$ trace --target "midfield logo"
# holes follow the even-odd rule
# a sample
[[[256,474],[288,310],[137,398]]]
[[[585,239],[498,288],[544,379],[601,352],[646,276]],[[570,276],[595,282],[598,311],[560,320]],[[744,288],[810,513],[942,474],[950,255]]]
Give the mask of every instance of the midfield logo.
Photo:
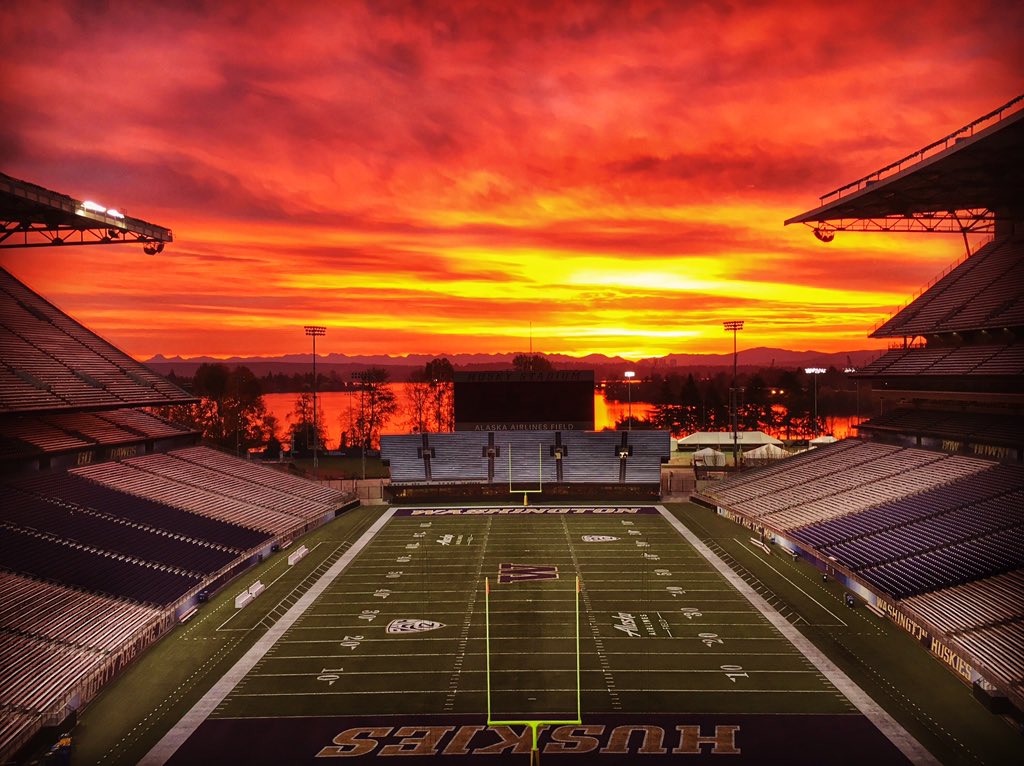
[[[500,563],[499,568],[499,575],[498,580],[499,584],[508,584],[525,581],[542,580],[553,580],[558,579],[558,571],[556,566],[540,566],[511,563]]]
[[[413,618],[402,618],[391,621],[386,628],[386,634],[397,634],[420,633],[429,631],[445,627],[445,624],[438,622],[429,620]]]

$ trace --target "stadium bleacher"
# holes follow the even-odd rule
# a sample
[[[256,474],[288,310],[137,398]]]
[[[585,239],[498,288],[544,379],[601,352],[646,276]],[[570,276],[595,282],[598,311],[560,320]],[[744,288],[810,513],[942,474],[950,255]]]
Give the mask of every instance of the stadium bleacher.
[[[935,282],[909,305],[883,324],[872,334],[876,337],[905,337],[1019,326],[1024,320],[1024,242],[1012,239],[1001,239],[987,244]]]
[[[1024,344],[1008,345],[991,344],[974,346],[925,348],[900,348],[890,350],[858,372],[857,377],[910,376],[924,375],[935,376],[973,375],[978,376],[1019,376],[1024,374]]]
[[[188,613],[201,590],[221,584],[272,546],[323,522],[353,500],[352,496],[194,444],[198,435],[139,407],[190,403],[194,398],[94,334],[0,269],[0,472],[0,676],[0,760],[7,761],[43,724],[56,724],[89,701],[120,668]]]
[[[4,421],[3,435],[0,439],[0,460],[17,460],[45,454],[53,455],[93,448],[145,443],[150,440],[189,437],[195,433],[186,428],[172,424],[144,411],[131,409],[96,412],[58,412],[46,414],[24,414],[7,416]]]
[[[637,430],[593,432],[565,431],[508,431],[496,432],[474,431],[433,434],[384,435],[381,440],[382,459],[390,465],[392,485],[464,483],[507,485],[511,481],[517,485],[536,484],[605,484],[660,485],[661,464],[668,459],[670,452],[669,433],[664,431]],[[428,447],[430,476],[425,472],[428,461],[423,458],[424,438]],[[560,448],[561,459],[554,456],[556,446]],[[488,448],[495,450],[496,455],[488,456]],[[559,482],[559,462],[562,475]]]
[[[9,572],[0,571],[0,630],[14,632],[75,647],[108,653],[119,651],[132,636],[159,623],[163,617],[158,609],[126,601],[113,599],[25,577]]]
[[[12,486],[24,492],[30,492],[51,502],[88,509],[121,519],[125,522],[160,531],[165,534],[190,540],[200,541],[209,545],[240,553],[247,552],[266,545],[272,536],[243,526],[229,523],[203,515],[191,513],[175,506],[156,502],[111,488],[70,473],[63,473],[56,476],[22,479],[12,482]]]
[[[194,398],[92,333],[23,285],[5,270],[0,269],[0,366],[5,374],[0,375],[0,413],[9,412],[70,409],[107,409],[124,406],[162,405],[189,402]]]
[[[943,230],[936,222],[947,216],[948,230],[969,235],[957,210],[979,209],[992,239],[967,254],[870,335],[893,341],[891,349],[851,375],[869,382],[887,410],[858,426],[862,441],[850,439],[703,487],[693,499],[763,530],[890,614],[906,619],[899,624],[926,623],[933,654],[963,654],[955,665],[960,677],[992,684],[1024,711],[1024,606],[1020,594],[1024,547],[1024,230],[1015,201],[1018,191],[1002,182],[1004,155],[1018,156],[1021,142],[1021,113],[1017,108],[994,112],[944,142],[941,154],[923,163],[921,152],[820,198],[821,205],[786,222],[811,225],[821,241],[830,241],[837,230]],[[996,124],[976,134],[972,128],[990,118]]]

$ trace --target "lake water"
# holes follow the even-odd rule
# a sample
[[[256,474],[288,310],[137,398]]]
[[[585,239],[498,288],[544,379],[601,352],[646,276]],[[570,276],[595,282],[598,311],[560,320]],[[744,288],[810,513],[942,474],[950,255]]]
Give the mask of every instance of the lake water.
[[[318,394],[318,402],[324,414],[328,448],[333,449],[338,446],[341,434],[349,422],[352,414],[359,410],[359,392],[324,392]],[[604,394],[594,393],[595,430],[614,428],[616,422],[626,417],[630,406],[626,403],[605,400]],[[281,394],[265,394],[264,398],[268,411],[279,419],[284,433],[293,420],[293,412],[298,395],[293,393]],[[406,383],[393,384],[399,399],[401,411],[382,428],[384,434],[395,434],[410,433],[408,416],[404,411]],[[836,439],[857,435],[853,426],[859,419],[851,417],[829,417],[826,424]],[[640,419],[647,417],[655,407],[649,403],[633,402],[632,413],[635,418]],[[781,439],[783,434],[771,434]]]
[[[359,401],[359,392],[324,392],[317,395],[318,403],[323,412],[326,426],[328,447],[332,449],[338,446],[341,434],[348,424],[353,413],[358,413]],[[629,409],[628,403],[606,401],[602,394],[595,394],[594,401],[595,425],[596,431],[614,427],[617,421],[626,417]],[[280,394],[265,394],[264,398],[268,411],[279,419],[284,432],[294,419],[293,412],[298,395],[293,393]],[[399,400],[400,412],[382,428],[384,434],[401,434],[410,432],[408,415],[404,411],[406,383],[393,384]],[[633,402],[632,407],[633,417],[640,419],[649,415],[654,405]]]

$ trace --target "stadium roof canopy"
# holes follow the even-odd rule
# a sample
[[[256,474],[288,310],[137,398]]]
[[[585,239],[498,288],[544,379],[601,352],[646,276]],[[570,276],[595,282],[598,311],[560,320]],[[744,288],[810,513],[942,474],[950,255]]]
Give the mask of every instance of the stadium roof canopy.
[[[1019,219],[1024,212],[1020,181],[1024,174],[1024,94],[994,111],[936,142],[873,173],[822,196],[820,207],[786,220],[786,224],[803,223],[813,227],[820,240],[830,241],[836,230],[992,233],[996,217],[1007,215]]]
[[[140,242],[148,254],[158,253],[173,239],[171,230],[127,215],[120,211],[92,201],[82,201],[0,173],[0,248],[52,246],[71,244],[116,244],[126,242]]]

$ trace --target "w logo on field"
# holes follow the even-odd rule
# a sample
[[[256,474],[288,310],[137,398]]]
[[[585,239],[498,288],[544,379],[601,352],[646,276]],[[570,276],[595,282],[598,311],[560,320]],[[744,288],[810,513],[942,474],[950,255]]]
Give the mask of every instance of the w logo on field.
[[[558,579],[558,570],[556,566],[540,566],[510,563],[500,563],[499,568],[498,584],[509,584],[518,582],[538,580],[553,580]]]
[[[398,634],[421,633],[445,627],[445,624],[438,622],[429,620],[409,618],[401,618],[392,621],[386,626],[386,634]]]

